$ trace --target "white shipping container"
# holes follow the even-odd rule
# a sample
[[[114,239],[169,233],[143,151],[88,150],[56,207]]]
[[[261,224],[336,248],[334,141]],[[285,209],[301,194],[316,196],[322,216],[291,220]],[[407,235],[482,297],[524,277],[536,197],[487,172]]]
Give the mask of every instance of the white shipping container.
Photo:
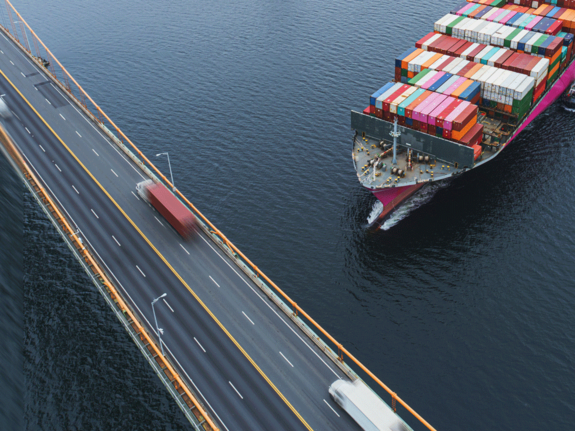
[[[422,44],[422,49],[426,50],[426,51],[428,50],[428,46],[436,40],[443,36],[442,34],[436,34],[430,38]]]
[[[434,23],[434,31],[438,32],[442,32],[441,29],[444,24],[445,26],[445,23],[449,23],[456,19],[457,19],[458,16],[454,14],[447,14],[440,19]]]
[[[480,63],[482,58],[490,52],[494,47],[490,45],[487,46],[475,56],[474,60],[476,63]]]
[[[429,80],[435,77],[440,72],[434,71],[430,71],[429,73],[419,80],[416,84],[416,86],[420,87],[426,83]]]
[[[526,78],[518,87],[514,96],[515,100],[523,100],[524,98],[534,86],[536,80],[532,77],[526,77]]]
[[[494,92],[494,83],[501,75],[504,71],[504,69],[502,69],[494,68],[496,69],[494,73],[493,73],[486,79],[485,84],[488,91]]]
[[[470,40],[474,42],[478,42],[480,37],[481,31],[491,23],[488,21],[479,20],[479,24],[473,31],[470,36]]]
[[[461,55],[461,58],[467,58],[465,57],[479,46],[479,44],[478,43],[474,43],[468,47]]]
[[[457,65],[463,61],[465,61],[461,58],[457,58],[451,62],[445,69],[444,67],[444,72],[451,73],[451,69],[452,71]]]
[[[396,83],[389,89],[381,95],[376,99],[375,107],[378,109],[382,109],[382,102],[390,96],[395,92],[399,90],[399,88],[405,84],[401,83]]]
[[[481,78],[485,72],[486,72],[489,70],[488,66],[486,66],[484,65],[481,69],[477,70],[470,78],[471,80],[476,81],[482,82],[481,79]],[[483,88],[483,83],[482,86]]]
[[[525,46],[525,50],[523,50],[527,53],[531,53],[533,47],[533,43],[534,45],[540,37],[541,39],[542,34],[538,33],[534,34],[536,35],[533,35],[526,44]]]
[[[494,66],[496,61],[509,50],[502,48],[500,50],[489,59],[488,64],[490,66]]]
[[[512,39],[510,48],[514,50],[517,50],[518,43],[530,32],[526,30],[523,30],[519,33]]]
[[[518,74],[515,72],[511,72],[511,73],[505,81],[501,84],[502,92],[506,97],[511,95],[513,94],[511,89],[510,89]]]
[[[498,8],[494,8],[488,12],[481,17],[482,20],[488,20],[488,18],[492,15],[496,13],[501,9]]]
[[[542,58],[536,65],[532,70],[530,74],[530,76],[537,78],[541,77],[542,76],[546,76],[548,71],[549,65],[550,64],[549,59],[545,58]]]
[[[510,86],[509,88],[510,92],[509,96],[514,99],[515,97],[515,93],[519,85],[526,79],[526,75],[521,74],[517,73],[513,82]]]
[[[466,66],[470,63],[470,62],[466,60],[463,60],[459,63],[453,68],[451,70],[449,73],[456,75]]]
[[[510,71],[505,70],[494,82],[493,84],[493,88],[495,92],[501,95],[505,95],[504,83],[513,73],[514,72]]]
[[[447,61],[450,57],[449,55],[444,55],[441,57],[429,67],[432,70],[437,70],[437,69],[443,62]]]

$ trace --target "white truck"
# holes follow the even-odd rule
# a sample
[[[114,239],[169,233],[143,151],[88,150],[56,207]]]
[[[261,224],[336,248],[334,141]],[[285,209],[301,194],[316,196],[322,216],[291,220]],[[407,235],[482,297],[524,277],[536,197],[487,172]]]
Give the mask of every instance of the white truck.
[[[351,382],[339,379],[330,385],[329,392],[336,403],[343,409],[366,431],[413,431],[379,396],[360,379]]]

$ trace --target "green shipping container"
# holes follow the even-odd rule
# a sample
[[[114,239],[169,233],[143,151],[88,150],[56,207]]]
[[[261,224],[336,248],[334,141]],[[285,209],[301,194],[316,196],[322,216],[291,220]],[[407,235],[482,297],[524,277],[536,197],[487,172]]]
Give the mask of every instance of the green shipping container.
[[[545,42],[548,38],[549,36],[545,34],[544,34],[533,44],[532,48],[531,53],[536,54],[538,53],[538,50],[541,44]]]
[[[413,85],[417,85],[415,84],[432,70],[430,69],[424,69],[426,70],[422,71],[419,73],[414,77],[408,81],[408,84]]]
[[[456,19],[446,27],[446,31],[447,35],[451,36],[453,31],[453,27],[466,18],[462,16],[460,16],[460,17]]]
[[[505,39],[504,44],[505,47],[510,48],[511,42],[522,30],[523,29],[518,28],[515,30]]]

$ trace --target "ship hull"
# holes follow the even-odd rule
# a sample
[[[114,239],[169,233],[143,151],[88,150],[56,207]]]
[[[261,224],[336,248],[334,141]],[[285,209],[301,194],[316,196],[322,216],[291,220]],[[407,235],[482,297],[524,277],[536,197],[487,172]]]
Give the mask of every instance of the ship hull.
[[[562,95],[570,86],[575,80],[575,61],[573,61],[561,75],[549,90],[544,95],[532,110],[525,120],[519,125],[513,134],[507,141],[502,150],[508,145],[532,122]],[[384,221],[388,219],[404,202],[420,190],[426,184],[415,184],[411,185],[374,190],[368,188],[383,205],[383,209],[379,216],[371,223],[370,228],[376,230],[380,228]],[[479,162],[475,167],[484,163]]]

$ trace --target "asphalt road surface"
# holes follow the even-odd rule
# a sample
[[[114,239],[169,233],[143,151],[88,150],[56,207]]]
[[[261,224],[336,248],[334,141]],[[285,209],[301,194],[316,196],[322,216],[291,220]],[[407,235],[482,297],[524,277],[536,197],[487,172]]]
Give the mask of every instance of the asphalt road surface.
[[[137,183],[147,178],[56,86],[3,35],[0,40],[0,93],[15,116],[4,121],[6,128],[31,165],[96,252],[115,282],[151,333],[155,333],[151,302],[165,292],[167,296],[155,304],[159,326],[165,330],[162,338],[167,354],[198,393],[223,430],[361,429],[329,398],[328,387],[336,379],[345,377],[263,293],[202,232],[190,241],[184,241],[158,212],[138,197],[135,187]]]

